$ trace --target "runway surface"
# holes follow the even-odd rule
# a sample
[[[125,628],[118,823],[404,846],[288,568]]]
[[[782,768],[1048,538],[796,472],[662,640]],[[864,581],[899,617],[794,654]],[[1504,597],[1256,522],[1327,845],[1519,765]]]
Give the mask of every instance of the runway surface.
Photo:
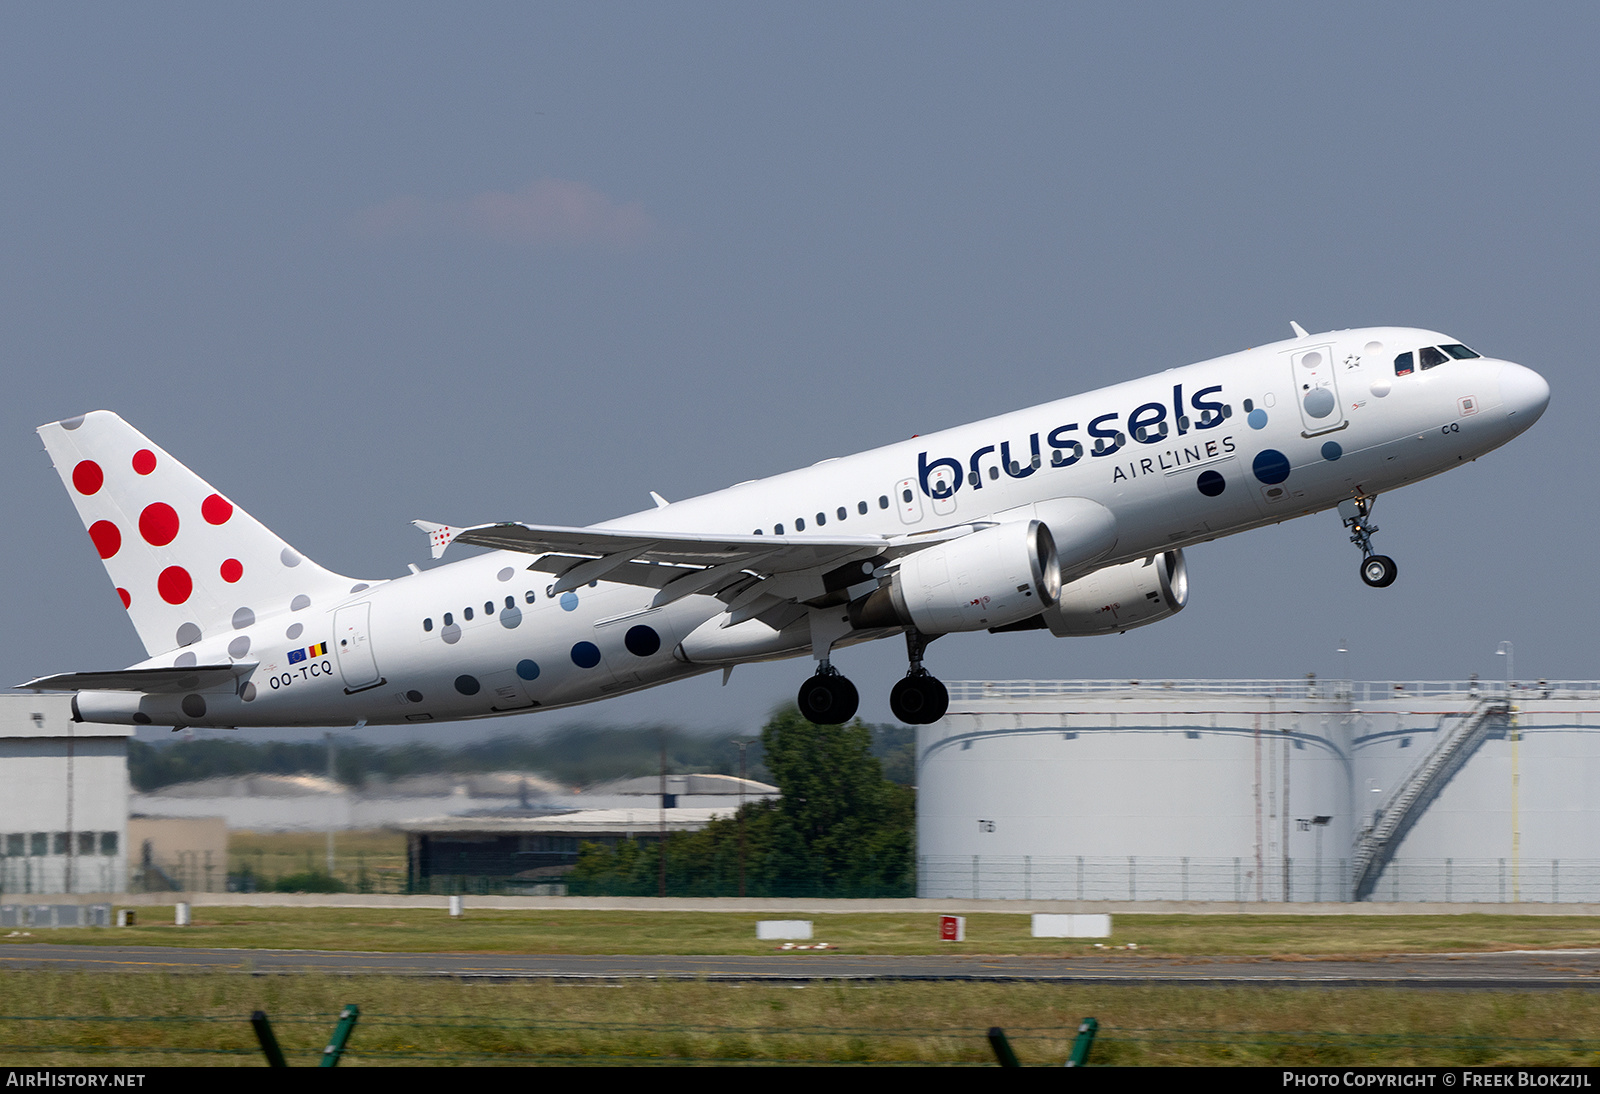
[[[642,956],[455,953],[406,953],[59,945],[46,943],[17,943],[0,946],[0,969],[45,969],[97,972],[185,972],[226,971],[257,974],[307,972],[353,975],[441,976],[468,979],[516,980],[520,979],[591,980],[661,979],[749,982],[864,981],[1021,981],[1069,983],[1219,986],[1386,987],[1511,990],[1600,989],[1600,950],[1403,955],[1360,958],[1154,957],[1121,952],[1070,958],[1015,956],[869,956],[795,951],[758,956]]]

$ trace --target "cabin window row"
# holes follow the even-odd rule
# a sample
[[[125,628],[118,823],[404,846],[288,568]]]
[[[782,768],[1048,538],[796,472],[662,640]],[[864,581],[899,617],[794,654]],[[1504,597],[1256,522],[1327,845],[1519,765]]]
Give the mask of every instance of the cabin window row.
[[[819,511],[814,516],[816,526],[821,527],[827,524],[829,517],[825,511]],[[834,520],[843,521],[848,518],[848,508],[840,505],[835,511]],[[866,515],[870,510],[869,504],[865,499],[856,503],[857,514]],[[807,518],[802,517],[794,519],[793,526],[796,531],[804,531],[807,526]],[[878,508],[884,511],[890,507],[890,498],[886,495],[879,495]],[[776,523],[772,529],[772,534],[781,536],[785,534],[785,523]],[[755,528],[752,535],[765,535],[765,529]],[[905,490],[905,499],[908,503],[912,498],[911,491]]]
[[[486,617],[493,616],[497,610],[495,602],[491,600],[484,603],[483,612]],[[461,614],[464,622],[471,621],[475,618],[475,607],[469,606],[463,609]],[[517,606],[515,597],[507,594],[504,598],[504,610],[514,610]],[[444,627],[454,625],[454,612],[445,612],[442,618]],[[525,602],[530,605],[536,603],[536,593],[530,589],[523,594]],[[432,632],[434,628],[434,621],[432,617],[426,617],[422,624],[424,632]]]

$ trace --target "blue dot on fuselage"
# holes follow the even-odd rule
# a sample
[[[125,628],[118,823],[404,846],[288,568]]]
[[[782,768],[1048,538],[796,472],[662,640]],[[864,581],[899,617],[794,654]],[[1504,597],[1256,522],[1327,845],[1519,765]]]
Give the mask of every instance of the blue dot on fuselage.
[[[1197,479],[1197,487],[1202,494],[1209,497],[1216,497],[1223,493],[1226,487],[1226,481],[1222,475],[1214,470],[1208,470],[1201,473]]]
[[[599,663],[601,656],[597,646],[587,641],[575,643],[571,651],[571,660],[578,666],[586,669],[595,667]]]
[[[1342,457],[1342,447],[1336,442],[1331,440],[1322,444],[1321,451],[1323,458],[1329,461],[1336,461]]]
[[[1256,408],[1249,413],[1247,417],[1247,422],[1250,427],[1257,430],[1264,429],[1268,421],[1268,416],[1265,410],[1260,408]]]
[[[1252,469],[1258,480],[1269,485],[1281,483],[1289,477],[1291,467],[1288,459],[1283,453],[1272,449],[1264,449],[1254,457]]]
[[[480,683],[476,678],[470,675],[461,675],[456,678],[454,685],[457,691],[462,695],[469,696],[476,694],[480,689]]]
[[[530,659],[523,659],[517,664],[516,671],[519,677],[526,681],[534,681],[540,674],[540,669],[537,663]]]
[[[560,607],[566,611],[573,611],[578,607],[579,601],[575,593],[569,591],[562,594],[559,600]]]

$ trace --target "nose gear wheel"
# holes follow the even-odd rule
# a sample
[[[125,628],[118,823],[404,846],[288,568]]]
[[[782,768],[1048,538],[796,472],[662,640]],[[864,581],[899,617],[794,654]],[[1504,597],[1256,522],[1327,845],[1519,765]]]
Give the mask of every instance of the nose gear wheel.
[[[1370,521],[1370,514],[1376,497],[1357,497],[1340,503],[1338,510],[1344,527],[1351,530],[1350,540],[1362,550],[1363,558],[1360,568],[1361,579],[1370,587],[1385,588],[1393,584],[1397,575],[1397,566],[1393,558],[1373,553],[1371,537],[1380,529]]]

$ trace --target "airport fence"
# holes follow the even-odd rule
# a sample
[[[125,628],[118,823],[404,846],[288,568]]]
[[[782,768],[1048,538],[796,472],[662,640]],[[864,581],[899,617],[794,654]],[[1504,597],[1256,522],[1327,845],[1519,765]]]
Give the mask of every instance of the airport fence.
[[[922,856],[918,858],[918,897],[1017,900],[1293,902],[1352,901],[1351,861],[1343,858],[1317,860],[1135,856]],[[1368,899],[1375,902],[1513,903],[1600,903],[1600,859],[1404,859],[1396,857],[1388,863]]]
[[[849,1025],[543,1020],[480,1015],[362,1014],[339,1057],[343,1066],[711,1065],[788,1066],[996,1066],[989,1028]],[[1497,1028],[1463,1035],[1400,1029],[1381,1033],[1340,1030],[1221,1029],[1172,1026],[1121,1028],[1101,1020],[1087,1065],[1219,1064],[1299,1066],[1540,1064],[1593,1066],[1600,1057],[1600,1037],[1515,1036]],[[0,1014],[0,1063],[11,1067],[86,1066],[121,1068],[188,1066],[268,1066],[250,1016],[72,1016]],[[287,1066],[319,1066],[342,1012],[269,1015],[273,1038]],[[1076,1026],[1004,1027],[1004,1036],[1022,1064],[1059,1066],[1073,1049]]]

